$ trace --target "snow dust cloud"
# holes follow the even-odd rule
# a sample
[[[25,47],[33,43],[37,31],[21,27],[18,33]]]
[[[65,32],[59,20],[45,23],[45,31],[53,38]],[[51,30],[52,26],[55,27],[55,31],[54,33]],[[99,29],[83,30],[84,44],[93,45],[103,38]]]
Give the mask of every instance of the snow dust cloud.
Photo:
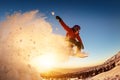
[[[65,44],[66,43],[63,36],[52,33],[52,28],[51,24],[47,21],[45,19],[43,15],[38,12],[40,11],[36,10],[34,11],[33,11],[22,13],[18,12],[11,15],[6,16],[6,18],[5,20],[0,22],[0,80],[40,80],[41,78],[39,74],[40,71],[37,71],[34,66],[34,69],[31,64],[29,64],[31,59],[36,58],[34,57],[40,56],[46,54],[52,55],[56,55],[57,63],[65,60],[68,59],[68,51]]]

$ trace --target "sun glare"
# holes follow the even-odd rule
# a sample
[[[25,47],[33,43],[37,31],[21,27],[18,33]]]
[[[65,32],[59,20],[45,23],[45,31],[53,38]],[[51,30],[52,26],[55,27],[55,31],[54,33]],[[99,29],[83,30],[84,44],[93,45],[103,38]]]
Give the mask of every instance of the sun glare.
[[[37,61],[41,62],[39,63],[45,67],[50,67],[54,66],[54,57],[51,55],[44,55],[42,56],[41,56],[40,60]]]
[[[38,56],[32,59],[31,61],[31,65],[32,65],[41,71],[41,72],[50,70],[55,66],[57,58],[53,55],[49,54],[43,54],[45,55]]]

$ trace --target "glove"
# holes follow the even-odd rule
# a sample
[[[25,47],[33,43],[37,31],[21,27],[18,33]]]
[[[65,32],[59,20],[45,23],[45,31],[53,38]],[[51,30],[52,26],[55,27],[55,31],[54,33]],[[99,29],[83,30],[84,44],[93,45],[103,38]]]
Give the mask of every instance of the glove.
[[[60,21],[63,20],[58,16],[56,16],[56,19]]]

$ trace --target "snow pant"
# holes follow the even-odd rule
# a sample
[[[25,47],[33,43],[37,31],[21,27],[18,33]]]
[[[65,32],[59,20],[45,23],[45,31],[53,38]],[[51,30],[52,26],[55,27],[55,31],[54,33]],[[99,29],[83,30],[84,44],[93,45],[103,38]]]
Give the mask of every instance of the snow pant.
[[[76,48],[77,46],[77,51],[81,51],[82,46],[81,48],[82,44],[81,43],[74,39],[70,39],[68,40],[69,42],[69,47],[73,48],[75,44]]]

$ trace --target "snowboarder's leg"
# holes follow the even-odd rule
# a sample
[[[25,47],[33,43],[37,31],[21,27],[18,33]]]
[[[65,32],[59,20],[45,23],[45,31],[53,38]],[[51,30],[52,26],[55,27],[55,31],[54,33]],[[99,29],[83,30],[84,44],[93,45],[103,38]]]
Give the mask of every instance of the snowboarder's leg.
[[[80,53],[82,48],[80,47],[82,46],[80,42],[77,42],[75,39],[74,43],[77,48],[76,53]]]
[[[74,39],[70,39],[69,41],[72,45],[72,49],[74,45],[77,47],[76,53],[82,52],[81,51],[81,46],[80,42],[78,42]]]
[[[70,55],[74,54],[73,53],[73,45],[74,47],[73,43],[69,42],[68,46],[69,48],[70,53],[69,51]]]
[[[77,45],[77,50],[81,52],[81,46],[80,42],[77,42],[76,47]]]
[[[70,39],[66,37],[67,44],[70,56],[71,55],[73,54],[73,49],[74,45],[70,40]]]

